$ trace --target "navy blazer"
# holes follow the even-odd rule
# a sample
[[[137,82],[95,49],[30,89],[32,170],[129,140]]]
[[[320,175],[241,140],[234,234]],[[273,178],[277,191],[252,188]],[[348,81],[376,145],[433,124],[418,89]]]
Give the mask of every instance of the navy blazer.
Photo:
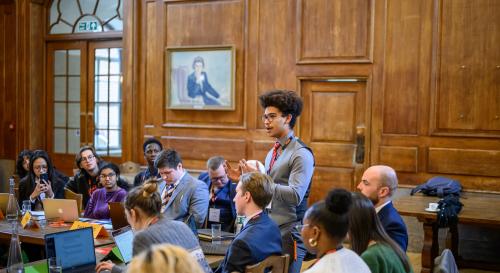
[[[224,259],[215,273],[238,272],[244,272],[246,267],[260,262],[272,255],[282,255],[282,243],[280,231],[276,223],[265,212],[260,214],[260,216],[252,218],[242,229],[237,235],[229,247]]]
[[[394,207],[391,201],[378,212],[378,216],[387,234],[401,247],[404,252],[406,252],[408,243],[408,235],[406,226],[401,217],[397,211]]]
[[[236,211],[235,204],[233,200],[236,194],[236,184],[229,180],[227,184],[216,194],[217,198],[214,205],[210,199],[209,202],[209,207],[215,207],[221,210],[221,224],[224,231],[232,232],[234,225],[234,220],[237,216]],[[208,172],[204,172],[199,175],[198,179],[206,183],[210,194],[211,181]],[[207,216],[206,222],[207,224],[206,228],[210,228],[212,223],[208,221],[208,214]],[[226,217],[223,216],[226,215]]]

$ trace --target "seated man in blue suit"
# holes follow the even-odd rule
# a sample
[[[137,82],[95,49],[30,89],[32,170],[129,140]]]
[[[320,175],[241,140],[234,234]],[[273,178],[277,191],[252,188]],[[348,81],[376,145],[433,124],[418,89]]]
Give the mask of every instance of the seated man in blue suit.
[[[398,182],[395,170],[388,166],[380,165],[376,165],[368,168],[363,174],[361,181],[357,187],[360,192],[372,201],[374,205],[380,220],[387,234],[406,252],[408,243],[408,235],[406,226],[401,217],[393,205],[391,199],[398,186]]]
[[[209,197],[207,185],[188,174],[183,168],[181,158],[178,152],[172,149],[168,149],[160,152],[155,159],[155,167],[159,169],[159,173],[166,184],[161,193],[162,204],[161,211],[166,219],[183,221],[191,227],[194,231],[198,228],[202,227],[207,214]]]
[[[214,223],[221,224],[222,230],[229,232],[232,232],[234,228],[234,220],[236,217],[236,209],[233,200],[236,193],[236,184],[229,179],[225,171],[224,164],[224,158],[220,156],[213,156],[207,162],[207,167],[208,171],[201,173],[198,179],[206,183],[209,190],[209,200],[208,215],[206,221],[206,228],[211,228],[211,224]]]
[[[255,264],[262,261],[272,255],[282,255],[282,243],[280,231],[277,225],[268,215],[264,210],[271,200],[273,195],[272,179],[267,175],[255,172],[242,174],[240,181],[237,186],[234,200],[238,215],[242,215],[246,217],[244,225],[240,233],[235,237],[228,250],[223,261],[215,272],[218,273],[235,272],[244,272],[246,266]]]

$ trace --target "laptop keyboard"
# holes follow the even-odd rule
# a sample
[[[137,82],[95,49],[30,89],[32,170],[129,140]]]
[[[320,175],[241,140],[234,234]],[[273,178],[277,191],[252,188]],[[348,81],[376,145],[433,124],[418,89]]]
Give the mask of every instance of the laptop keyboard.
[[[213,244],[210,242],[200,242],[200,245],[204,254],[207,255],[225,255],[229,246],[229,244],[223,244],[225,243],[219,244]]]

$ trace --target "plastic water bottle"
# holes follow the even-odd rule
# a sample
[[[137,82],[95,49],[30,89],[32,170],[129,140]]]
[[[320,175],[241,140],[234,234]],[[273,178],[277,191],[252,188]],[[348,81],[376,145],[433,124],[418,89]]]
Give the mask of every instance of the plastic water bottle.
[[[238,234],[240,232],[244,222],[245,216],[242,216],[238,215],[235,221],[235,234]]]

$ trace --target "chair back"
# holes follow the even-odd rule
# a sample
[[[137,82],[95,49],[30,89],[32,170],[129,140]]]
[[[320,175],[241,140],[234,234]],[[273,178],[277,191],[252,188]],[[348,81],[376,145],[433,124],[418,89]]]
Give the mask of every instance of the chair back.
[[[441,255],[435,258],[435,264],[433,272],[436,273],[459,273],[452,251],[448,249],[444,249]]]
[[[128,161],[123,163],[119,165],[120,173],[123,174],[137,174],[139,171],[140,173],[140,165],[137,163],[130,161]]]
[[[82,204],[83,196],[82,194],[78,194],[66,188],[64,190],[64,198],[67,199],[71,199],[76,200],[79,214],[83,211]]]
[[[250,265],[246,267],[245,272],[246,273],[263,273],[267,271],[265,270],[269,270],[273,272],[271,273],[287,273],[288,271],[289,261],[289,257],[288,253],[283,255],[273,255],[268,257],[264,260],[254,265]]]

